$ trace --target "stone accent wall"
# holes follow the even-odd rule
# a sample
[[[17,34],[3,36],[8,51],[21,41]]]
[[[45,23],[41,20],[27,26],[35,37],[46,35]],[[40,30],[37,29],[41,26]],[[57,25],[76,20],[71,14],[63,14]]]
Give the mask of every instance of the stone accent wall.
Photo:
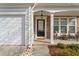
[[[47,28],[46,33],[47,31],[47,38],[50,38],[50,16],[47,16],[46,26]]]

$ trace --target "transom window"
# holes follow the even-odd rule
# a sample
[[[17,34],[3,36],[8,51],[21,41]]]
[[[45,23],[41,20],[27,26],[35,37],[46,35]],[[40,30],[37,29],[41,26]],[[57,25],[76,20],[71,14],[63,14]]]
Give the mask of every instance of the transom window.
[[[70,32],[71,33],[75,33],[76,31],[75,30],[76,26],[75,22],[76,24],[76,17],[54,17],[54,32],[62,33],[66,33]]]

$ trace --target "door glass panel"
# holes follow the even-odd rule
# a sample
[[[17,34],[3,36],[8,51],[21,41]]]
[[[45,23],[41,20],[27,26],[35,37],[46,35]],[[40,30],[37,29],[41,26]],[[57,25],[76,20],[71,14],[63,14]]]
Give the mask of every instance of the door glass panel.
[[[37,36],[44,36],[45,34],[45,20],[44,19],[40,20],[42,19],[38,19],[37,22]]]
[[[39,31],[43,31],[44,30],[43,27],[43,21],[38,21],[38,29]]]

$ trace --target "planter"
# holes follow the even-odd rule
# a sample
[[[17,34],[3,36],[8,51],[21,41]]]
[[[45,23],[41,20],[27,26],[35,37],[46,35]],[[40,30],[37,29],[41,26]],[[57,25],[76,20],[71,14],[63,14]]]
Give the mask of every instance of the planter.
[[[49,54],[52,56],[79,56],[79,44],[69,44],[67,45],[59,43],[56,45],[48,45],[49,50]]]
[[[54,45],[48,45],[49,50],[49,54],[52,56],[62,56],[63,54],[63,50],[64,49],[58,48]]]

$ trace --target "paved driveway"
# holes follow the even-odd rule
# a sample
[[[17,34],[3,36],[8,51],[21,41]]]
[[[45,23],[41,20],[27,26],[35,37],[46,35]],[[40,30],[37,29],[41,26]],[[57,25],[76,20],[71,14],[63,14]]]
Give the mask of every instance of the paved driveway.
[[[17,56],[21,54],[25,48],[25,46],[11,46],[1,45],[0,48],[0,56]]]

